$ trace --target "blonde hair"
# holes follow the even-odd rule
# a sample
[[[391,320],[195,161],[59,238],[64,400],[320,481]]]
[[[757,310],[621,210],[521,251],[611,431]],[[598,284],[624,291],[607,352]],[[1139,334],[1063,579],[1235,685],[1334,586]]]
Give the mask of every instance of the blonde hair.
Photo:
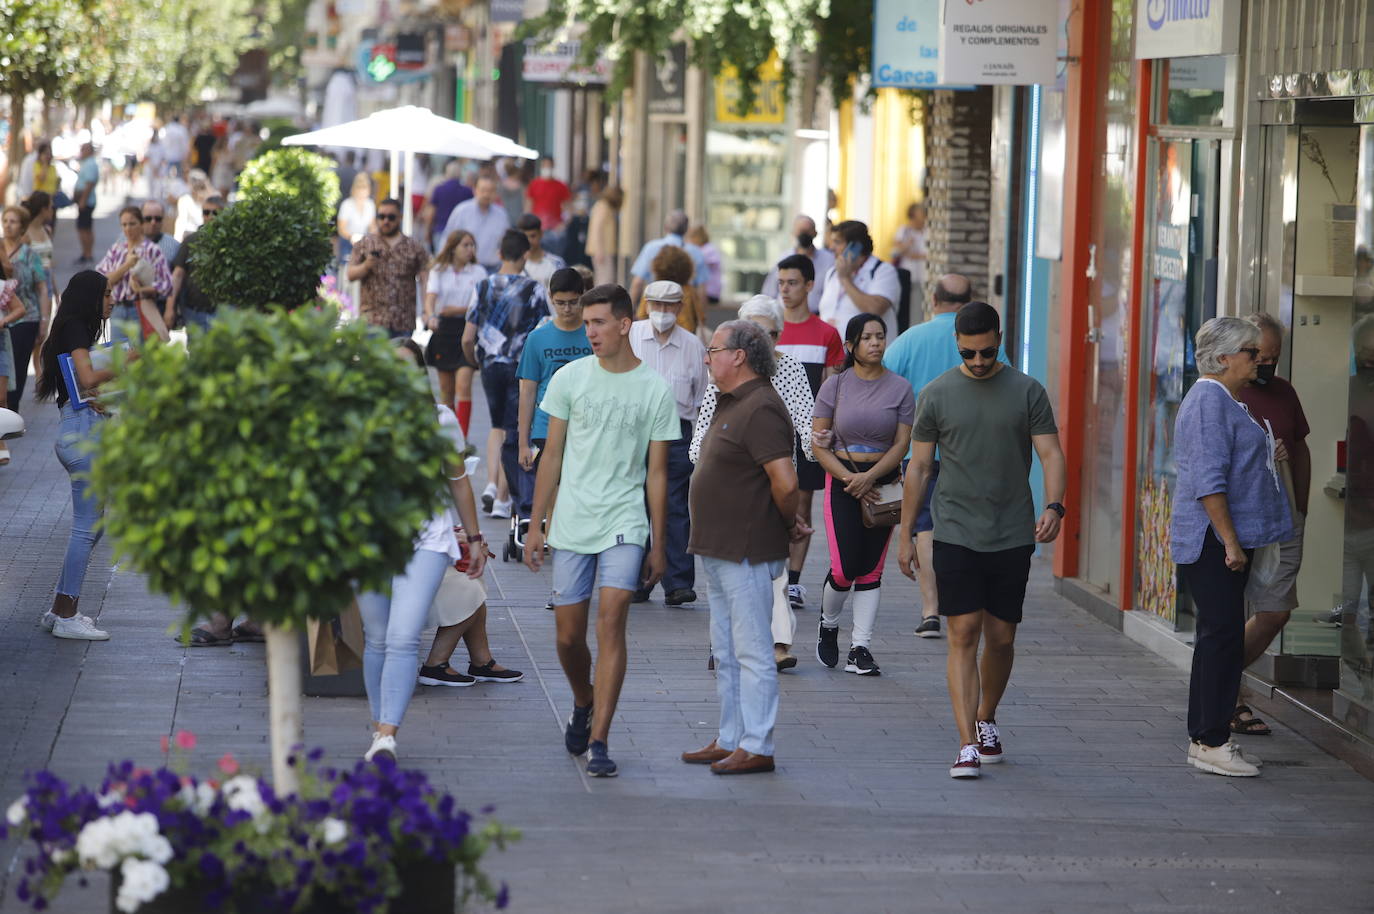
[[[685,236],[685,240],[693,244],[700,245],[708,244],[711,241],[704,225],[699,224],[692,227]]]
[[[432,268],[445,268],[462,269],[457,262],[457,253],[458,247],[465,238],[475,238],[468,230],[455,229],[446,239],[441,249],[435,256],[431,265]],[[475,258],[468,263],[475,262]],[[463,268],[469,264],[462,264]]]
[[[350,190],[350,194],[356,193],[360,186],[365,186],[370,195],[372,191],[372,182],[370,176],[365,172],[359,172],[354,178]]]
[[[26,232],[32,219],[32,215],[27,208],[18,204],[12,204],[4,207],[0,214],[0,219],[8,215],[13,212],[19,215],[21,224],[20,232]]]

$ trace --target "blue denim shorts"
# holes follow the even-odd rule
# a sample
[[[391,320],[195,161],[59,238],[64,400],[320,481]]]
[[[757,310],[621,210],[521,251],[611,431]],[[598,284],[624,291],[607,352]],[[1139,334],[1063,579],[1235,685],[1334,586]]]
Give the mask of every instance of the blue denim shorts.
[[[556,606],[569,606],[591,598],[598,576],[600,588],[615,588],[633,592],[639,588],[645,548],[638,544],[627,544],[613,546],[598,554],[585,554],[562,550],[553,549],[553,601]]]

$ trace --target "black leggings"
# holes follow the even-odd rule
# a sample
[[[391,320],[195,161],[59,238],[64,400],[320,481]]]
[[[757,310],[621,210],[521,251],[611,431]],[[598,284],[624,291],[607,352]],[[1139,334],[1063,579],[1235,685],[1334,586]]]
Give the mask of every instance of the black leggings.
[[[9,326],[14,362],[15,379],[7,394],[8,408],[17,412],[20,400],[25,389],[31,356],[33,351],[40,325],[40,321],[26,321]]]
[[[836,590],[847,591],[853,586],[860,591],[874,589],[880,586],[883,567],[893,527],[887,526],[870,528],[864,525],[859,501],[844,491],[845,484],[831,476],[826,487],[824,509],[831,564],[829,580]],[[898,480],[899,471],[894,469],[878,483],[887,484]]]
[[[1178,566],[1179,575],[1192,597],[1196,612],[1196,629],[1191,671],[1187,725],[1190,737],[1209,746],[1223,745],[1231,738],[1230,722],[1234,716],[1244,664],[1245,590],[1249,574],[1249,564],[1239,572],[1228,569],[1225,563],[1225,548],[1209,525],[1198,561]],[[1247,559],[1253,550],[1246,550]]]

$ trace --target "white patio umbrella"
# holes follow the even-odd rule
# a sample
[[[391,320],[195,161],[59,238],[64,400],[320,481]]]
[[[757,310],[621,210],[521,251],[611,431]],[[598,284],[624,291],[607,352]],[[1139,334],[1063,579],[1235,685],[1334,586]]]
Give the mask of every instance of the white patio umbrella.
[[[423,153],[485,160],[500,156],[536,159],[538,151],[520,145],[509,139],[473,126],[436,115],[430,109],[414,106],[404,106],[376,112],[364,118],[284,138],[283,145],[326,146],[383,150],[391,153],[391,184],[394,189],[398,184],[402,153],[404,156],[405,182],[408,190],[413,186],[414,154]],[[413,228],[412,196],[408,191],[403,201],[403,229],[409,235]]]

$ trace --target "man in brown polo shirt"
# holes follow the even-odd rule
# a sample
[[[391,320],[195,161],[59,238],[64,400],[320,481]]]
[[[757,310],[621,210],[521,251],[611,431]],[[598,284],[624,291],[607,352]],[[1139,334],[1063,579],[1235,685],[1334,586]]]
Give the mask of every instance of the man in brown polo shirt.
[[[379,233],[366,235],[353,249],[346,272],[347,280],[361,282],[359,312],[367,323],[382,328],[393,338],[409,338],[416,327],[417,280],[419,300],[423,300],[429,256],[421,244],[402,233],[400,228],[401,206],[395,199],[385,199],[377,206],[376,219]]]
[[[738,320],[722,324],[714,333],[705,358],[719,392],[718,405],[705,436],[690,488],[691,534],[687,551],[701,557],[710,592],[711,636],[717,663],[717,688],[721,703],[719,734],[706,748],[682,754],[683,762],[709,765],[716,774],[741,774],[774,771],[773,731],[778,709],[778,686],[771,628],[773,579],[781,574],[791,539],[810,533],[795,520],[799,494],[793,459],[793,426],[786,408],[769,381],[775,370],[772,341],[764,330],[752,321]]]

